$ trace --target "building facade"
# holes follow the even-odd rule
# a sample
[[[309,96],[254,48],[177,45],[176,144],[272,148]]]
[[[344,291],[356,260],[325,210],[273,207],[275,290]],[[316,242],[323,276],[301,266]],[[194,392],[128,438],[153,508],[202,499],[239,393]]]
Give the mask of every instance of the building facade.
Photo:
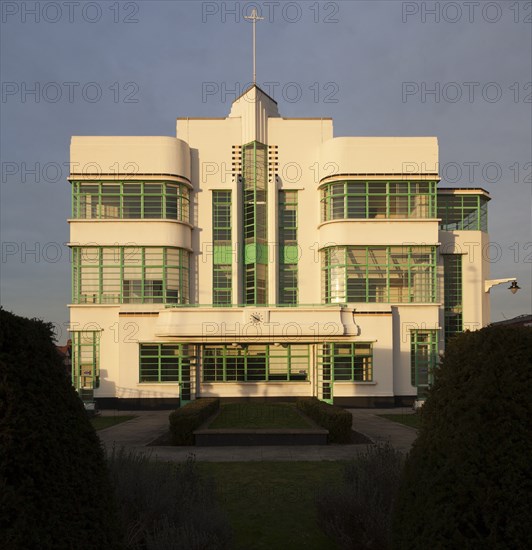
[[[461,330],[479,328],[489,323],[487,205],[490,195],[481,189],[438,189],[438,142],[434,137],[333,137],[332,119],[288,119],[280,116],[276,102],[255,85],[234,102],[227,118],[178,118],[176,137],[72,137],[71,150],[72,215],[69,220],[72,255],[72,300],[70,305],[73,383],[84,399],[95,399],[102,406],[140,407],[173,406],[201,397],[252,398],[292,398],[309,395],[345,406],[381,406],[410,403],[425,392],[446,341]]]

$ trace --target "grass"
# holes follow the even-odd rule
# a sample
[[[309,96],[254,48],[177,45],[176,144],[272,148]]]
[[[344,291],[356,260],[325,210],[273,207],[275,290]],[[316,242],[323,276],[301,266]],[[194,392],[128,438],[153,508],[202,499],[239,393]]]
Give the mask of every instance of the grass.
[[[120,423],[128,421],[137,417],[133,415],[124,415],[122,416],[99,416],[91,418],[90,421],[92,425],[96,431],[104,429]]]
[[[294,405],[286,403],[277,403],[273,404],[263,403],[231,403],[222,405],[220,415],[209,425],[209,429],[308,429],[314,427],[296,410]]]
[[[289,548],[293,550],[320,550],[337,549],[336,544],[320,530],[317,522],[316,493],[318,487],[324,484],[336,484],[341,482],[345,462],[320,461],[322,462],[266,462],[226,463],[202,463],[198,464],[200,471],[214,479],[220,504],[228,516],[233,530],[235,550],[263,550],[275,548]]]
[[[420,424],[421,418],[418,413],[411,414],[381,414],[377,416],[411,427],[418,429],[420,428]]]

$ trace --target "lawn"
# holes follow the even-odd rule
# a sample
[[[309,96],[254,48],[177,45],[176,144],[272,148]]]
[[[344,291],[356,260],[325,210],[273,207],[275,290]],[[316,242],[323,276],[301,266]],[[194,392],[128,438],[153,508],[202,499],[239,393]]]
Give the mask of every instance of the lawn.
[[[213,478],[217,486],[217,492],[220,503],[228,515],[234,534],[235,543],[232,548],[236,550],[257,550],[277,548],[288,548],[292,550],[325,550],[338,548],[334,542],[321,531],[317,524],[315,497],[317,488],[325,484],[333,484],[341,481],[344,462],[322,462],[287,462],[199,463],[200,470]]]
[[[230,403],[221,406],[221,411],[218,417],[209,425],[209,429],[307,429],[314,427],[295,409],[295,405],[287,403]]]
[[[122,416],[99,416],[91,418],[90,421],[92,425],[96,431],[104,429],[120,423],[128,421],[137,417],[133,415],[124,415]]]
[[[411,414],[383,414],[377,415],[386,419],[403,424],[404,425],[418,429],[420,428],[420,423],[421,417],[418,413]]]

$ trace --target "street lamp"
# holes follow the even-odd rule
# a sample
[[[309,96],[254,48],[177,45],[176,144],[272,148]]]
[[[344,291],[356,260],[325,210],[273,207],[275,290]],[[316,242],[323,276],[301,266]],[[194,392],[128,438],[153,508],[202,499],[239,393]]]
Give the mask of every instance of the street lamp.
[[[518,286],[517,281],[513,281],[512,280],[510,288],[509,286],[508,289],[509,290],[514,294],[519,290],[520,290],[521,287]]]

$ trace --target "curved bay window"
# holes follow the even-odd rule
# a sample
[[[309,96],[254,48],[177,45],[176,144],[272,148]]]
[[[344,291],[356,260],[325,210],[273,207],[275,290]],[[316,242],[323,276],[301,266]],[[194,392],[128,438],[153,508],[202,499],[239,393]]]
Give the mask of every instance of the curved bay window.
[[[74,181],[72,185],[72,212],[73,218],[80,219],[168,219],[189,222],[189,190],[186,184],[174,182],[142,182],[136,181],[118,182],[112,181],[106,182]]]
[[[322,251],[323,295],[324,303],[378,302],[385,303],[434,303],[436,299],[436,246],[398,246],[376,247],[343,246],[328,248]]]
[[[144,303],[187,304],[189,299],[189,252],[180,248],[162,247],[122,247],[74,247],[72,251],[73,303],[83,304]]]
[[[321,221],[327,221],[341,219],[397,219],[420,218],[436,218],[436,181],[415,182],[411,181],[362,181],[346,180],[327,183],[321,187]]]

